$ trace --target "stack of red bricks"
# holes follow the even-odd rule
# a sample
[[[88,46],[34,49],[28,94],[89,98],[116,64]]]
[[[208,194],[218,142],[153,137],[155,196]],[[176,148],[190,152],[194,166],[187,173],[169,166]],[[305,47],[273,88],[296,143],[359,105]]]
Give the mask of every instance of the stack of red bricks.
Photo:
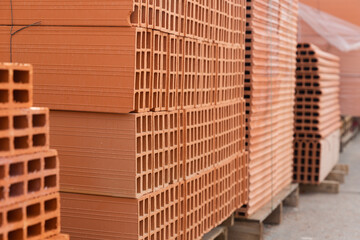
[[[15,34],[12,40],[12,56],[14,60],[33,62],[38,74],[34,90],[36,104],[51,106],[52,145],[58,149],[61,159],[62,222],[65,231],[71,234],[72,239],[197,239],[231,215],[236,209],[247,203],[248,177],[247,155],[245,151],[245,101],[243,97],[245,53],[245,0],[180,0],[172,1],[128,0],[100,1],[86,0],[75,3],[68,1],[57,2],[46,0],[36,5],[25,5],[19,0],[12,0],[14,31],[41,19],[41,24],[29,27]],[[4,16],[0,21],[0,44],[1,58],[9,58],[10,6],[2,3]]]
[[[291,184],[292,179],[293,141],[293,110],[294,104],[296,52],[297,14],[298,0],[271,0],[267,1],[247,0],[246,48],[245,91],[247,124],[246,145],[249,152],[249,171],[250,175],[249,196],[249,204],[238,211],[237,217],[242,218],[253,214],[266,204],[272,204],[271,199],[282,190]]]
[[[38,108],[32,107],[32,86],[33,74],[31,65],[12,64],[0,64],[0,184],[0,239],[9,240],[42,239],[68,239],[68,236],[60,235],[60,227],[59,176],[59,168],[57,151],[49,149],[49,112],[47,108]]]
[[[339,90],[340,82],[339,71],[339,58],[331,54],[324,52],[314,45],[306,43],[299,43],[297,52],[296,89],[295,124],[294,161],[294,181],[301,183],[315,184],[323,181],[339,159],[340,129],[341,122],[340,117]]]

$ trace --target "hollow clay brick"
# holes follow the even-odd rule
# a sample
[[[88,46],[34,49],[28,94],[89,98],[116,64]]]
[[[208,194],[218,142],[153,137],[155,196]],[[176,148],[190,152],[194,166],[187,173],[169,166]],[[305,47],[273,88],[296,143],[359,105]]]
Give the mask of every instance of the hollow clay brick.
[[[260,207],[269,202],[282,189],[291,183],[292,145],[294,130],[294,92],[296,81],[294,74],[296,67],[297,13],[297,3],[286,0],[275,2],[254,1],[250,0],[247,4],[246,14],[245,61],[244,97],[246,101],[246,140],[245,147],[248,152],[249,180],[248,204],[237,211],[242,214],[250,215],[257,211]],[[232,53],[222,48],[222,55],[226,56]],[[225,96],[230,96],[228,92]],[[246,196],[247,192],[242,194]]]
[[[51,115],[52,129],[52,146],[59,150],[62,161],[62,167],[61,188],[65,191],[96,194],[121,197],[137,197],[192,176],[212,167],[222,161],[237,155],[244,149],[244,141],[245,127],[243,111],[244,103],[219,105],[215,108],[211,107],[164,112],[129,114],[106,114],[78,112],[53,111]],[[82,168],[83,172],[74,176],[76,168]],[[215,135],[215,122],[219,125]],[[215,161],[215,153],[218,153],[218,161]],[[124,161],[122,165],[118,165],[119,160]],[[215,119],[215,111],[220,115]],[[215,137],[219,143],[215,146]],[[128,167],[125,174],[124,166]],[[74,132],[74,125],[78,130]],[[102,139],[100,146],[98,139]],[[103,154],[110,151],[112,154]],[[107,188],[103,186],[112,186]]]
[[[0,138],[0,156],[7,157],[20,154],[24,154],[47,150],[49,149],[49,112],[47,108],[34,108],[12,109],[0,109],[0,119],[1,123]]]
[[[296,138],[294,142],[294,161],[293,178],[295,182],[306,184],[317,184],[321,183],[325,179],[336,164],[339,160],[339,130],[337,130],[332,133],[326,137],[322,139],[318,139]]]
[[[222,164],[202,172],[184,181],[179,182],[145,195],[140,198],[124,198],[72,193],[62,193],[62,224],[64,232],[70,234],[72,239],[78,239],[98,237],[105,240],[116,239],[120,236],[125,236],[130,239],[200,239],[207,232],[229,217],[237,207],[236,194],[247,191],[246,186],[236,191],[239,182],[235,180],[239,172],[237,165],[245,163],[234,158],[222,162]],[[241,205],[246,204],[248,199],[241,199]],[[245,156],[242,154],[237,157]]]
[[[75,27],[44,27],[34,26],[16,34],[13,40],[13,60],[20,62],[32,62],[36,69],[34,87],[34,101],[36,105],[49,107],[53,109],[108,112],[127,113],[133,111],[140,111],[149,110],[151,81],[152,53],[152,31],[139,28],[131,28],[91,27],[87,28]],[[0,27],[0,32],[4,32],[3,38],[0,38],[0,49],[6,53],[1,55],[0,61],[5,61],[9,59],[9,37],[4,33],[10,31],[10,27]],[[20,46],[25,42],[33,49],[39,49],[36,51],[20,50]],[[45,43],[49,46],[43,49]]]
[[[244,32],[245,18],[245,5],[244,1],[210,1],[176,0],[172,2],[156,0],[118,0],[110,2],[102,0],[96,3],[88,0],[83,0],[76,3],[67,2],[55,3],[48,0],[41,0],[40,2],[30,1],[29,4],[24,4],[19,0],[15,0],[8,3],[1,3],[0,25],[29,25],[39,21],[41,25],[48,26],[79,26],[84,27],[92,26],[103,27],[107,26],[114,27],[145,27],[158,30],[163,32],[205,40],[213,40],[219,43],[236,44],[242,41],[241,36]]]
[[[0,108],[28,108],[32,106],[33,98],[33,70],[32,66],[28,64],[6,63],[0,63]],[[3,59],[4,61],[7,59]]]
[[[13,16],[14,14],[13,21],[14,25],[28,25],[41,20],[41,25],[68,26],[142,26],[140,19],[144,13],[141,12],[145,1],[144,9],[146,10],[146,1],[120,0],[109,2],[104,0],[97,2],[87,0],[83,0],[75,3],[67,2],[56,3],[47,0],[35,1],[30,1],[28,5],[18,0],[12,1]],[[1,25],[11,25],[11,4],[3,2],[1,5],[1,14],[2,16],[0,20]]]
[[[165,188],[137,199],[125,198],[117,198],[93,195],[89,195],[66,193],[61,193],[62,205],[62,228],[65,233],[69,233],[72,239],[80,239],[96,237],[100,237],[103,239],[116,239],[120,236],[124,236],[128,239],[175,239],[179,230],[178,226],[179,208],[179,188],[177,183],[172,186]]]
[[[60,233],[60,208],[59,193],[54,193],[48,195],[4,207],[1,207],[0,217],[1,221],[0,230],[0,237],[6,240],[17,239],[24,240],[30,238],[40,240]]]
[[[58,149],[61,160],[61,173],[60,184],[61,190],[65,191],[121,197],[138,197],[153,190],[153,180],[154,160],[152,147],[153,143],[152,132],[152,113],[125,114],[105,114],[81,112],[51,111],[51,124],[52,146]],[[78,169],[82,169],[80,173]]]
[[[4,158],[0,159],[0,207],[7,206],[16,203],[26,201],[39,196],[56,192],[59,190],[59,164],[56,150],[51,150],[47,151]]]
[[[295,137],[299,140],[304,138],[313,139],[318,139],[326,137],[340,127],[340,119],[339,88],[340,84],[339,69],[339,58],[328,53],[322,51],[316,46],[306,43],[299,43],[297,53],[297,68],[296,72],[297,76],[296,85],[295,123]]]
[[[337,162],[339,158],[338,150],[339,146],[340,111],[339,94],[340,79],[339,74],[339,58],[328,53],[322,51],[317,47],[311,44],[305,43],[299,43],[297,52],[296,89],[295,118],[294,162],[294,172],[293,177],[295,182],[309,184],[317,184],[324,180],[333,167]],[[324,140],[328,143],[324,145]],[[331,151],[331,155],[326,153]]]

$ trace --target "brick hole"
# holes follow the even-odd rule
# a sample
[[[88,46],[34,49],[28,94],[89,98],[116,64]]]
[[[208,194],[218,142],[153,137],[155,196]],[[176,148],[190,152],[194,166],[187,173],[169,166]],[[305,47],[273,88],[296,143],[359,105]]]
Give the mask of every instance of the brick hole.
[[[9,119],[6,115],[6,117],[0,117],[0,130],[5,130],[9,129]]]
[[[5,166],[4,165],[0,165],[0,180],[5,178]]]
[[[56,156],[53,156],[49,157],[45,157],[45,164],[44,169],[55,169],[57,166],[57,158]]]
[[[139,23],[138,19],[139,21],[139,8],[136,4],[134,7],[134,11],[131,13],[130,18],[130,23],[134,24],[138,24]]]
[[[152,174],[148,174],[147,178],[148,188],[149,189],[153,188],[152,187]]]
[[[41,180],[39,177],[38,179],[34,179],[29,181],[28,184],[28,193],[36,192],[40,191],[41,187]]]
[[[49,212],[57,210],[58,206],[57,205],[57,199],[55,198],[53,199],[52,199],[45,201],[45,212]]]
[[[13,90],[13,101],[19,103],[25,103],[29,102],[29,94],[28,90]]]
[[[9,71],[4,69],[3,69],[1,70],[0,71],[0,83],[8,83],[9,81]]]
[[[24,194],[24,183],[22,182],[17,182],[19,183],[15,183],[10,186],[9,195],[11,197],[16,197]]]
[[[0,103],[8,103],[9,101],[9,91],[7,90],[0,90]]]
[[[156,26],[160,26],[160,17],[159,14],[160,16],[160,11],[158,10],[156,10],[155,13],[155,24]]]
[[[3,223],[3,212],[0,212],[0,227],[2,227]],[[1,240],[2,235],[0,235],[1,236],[0,238]]]
[[[26,211],[26,216],[29,220],[29,218],[33,218],[39,216],[41,213],[41,207],[40,203],[37,203],[29,206],[27,206]]]
[[[28,166],[28,173],[33,173],[37,172],[41,170],[41,163],[40,159],[36,159],[28,161],[27,168]]]
[[[153,9],[152,8],[148,8],[148,16],[149,14],[148,20],[148,24],[151,25],[153,24],[152,20],[153,22]]]
[[[146,191],[147,187],[146,181],[146,177],[143,177],[142,180],[143,180],[142,185],[143,186],[142,190],[145,191]]]
[[[140,95],[139,100],[139,108],[142,109],[144,108],[144,95],[145,94],[141,93],[140,93],[139,97]]]
[[[142,161],[141,157],[138,157],[137,159],[137,163],[136,167],[137,171],[137,174],[140,174],[142,170],[142,163],[141,159]]]
[[[19,209],[15,209],[7,212],[7,222],[10,223],[18,222],[22,220],[23,218],[23,213],[21,208],[17,208]]]
[[[4,199],[5,199],[5,188],[4,187],[0,187],[0,201]],[[0,216],[0,221],[2,221],[1,214]],[[0,226],[1,228],[1,223]]]
[[[27,237],[29,238],[37,236],[41,234],[41,223],[37,223],[39,224],[32,225],[27,227]]]
[[[16,129],[24,129],[28,127],[28,121],[27,116],[14,116],[13,119],[13,127]]]
[[[30,76],[29,71],[19,70],[14,70],[13,75],[13,79],[14,83],[29,83],[30,81]]]
[[[35,134],[37,135],[33,135],[32,140],[33,138],[33,146],[36,147],[41,146],[45,146],[46,144],[46,135],[44,134]]]
[[[22,175],[24,174],[24,163],[22,162],[18,163],[15,163],[10,165],[10,169],[9,173],[10,177],[12,177]]]
[[[142,236],[144,235],[144,230],[143,232],[144,228],[144,222],[142,219],[139,224],[139,235]]]
[[[151,93],[147,92],[145,94],[146,99],[145,102],[145,108],[149,108],[150,106],[150,94]]]
[[[24,237],[23,229],[19,229],[12,231],[8,233],[8,240],[22,240],[26,239]]]
[[[14,148],[17,149],[25,149],[29,147],[28,136],[24,136],[20,137],[15,137],[14,140]]]
[[[137,180],[137,193],[140,193],[141,191],[141,177],[138,177]]]
[[[140,105],[139,107],[140,104],[139,103],[139,93],[135,93],[135,109],[138,109],[136,110],[140,109]]]
[[[52,218],[45,221],[45,232],[51,231],[56,229],[57,227],[57,222],[58,222],[56,217],[54,218]]]
[[[136,128],[137,132],[137,133],[141,133],[143,132],[141,131],[146,129],[141,127],[143,126],[141,124],[142,122],[140,117],[136,118],[136,124],[137,130]]]
[[[136,144],[137,142],[137,153],[141,153],[142,144],[141,137],[137,137]]]
[[[146,7],[142,7],[141,18],[141,23],[146,23]]]
[[[46,115],[44,114],[36,114],[32,116],[32,126],[35,127],[44,127],[46,124]]]

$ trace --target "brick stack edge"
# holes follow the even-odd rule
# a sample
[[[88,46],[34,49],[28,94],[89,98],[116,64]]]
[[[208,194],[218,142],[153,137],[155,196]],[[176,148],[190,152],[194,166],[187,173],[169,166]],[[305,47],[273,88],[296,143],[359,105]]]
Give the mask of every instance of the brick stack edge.
[[[295,76],[297,33],[297,15],[298,1],[286,0],[267,1],[247,0],[246,48],[245,87],[246,111],[246,148],[249,153],[249,173],[250,177],[249,194],[249,203],[237,211],[236,217],[241,218],[251,215],[267,203],[282,190],[291,184],[292,180],[293,147],[294,101]]]
[[[59,235],[60,229],[59,171],[59,165],[57,151],[49,149],[49,112],[47,108],[38,108],[32,107],[33,70],[31,65],[23,64],[0,63],[0,171],[0,239],[5,240],[46,239],[55,239],[63,235]]]
[[[245,48],[245,0],[217,0],[135,1],[129,0],[101,1],[85,0],[75,4],[68,1],[56,2],[47,0],[25,5],[19,0],[13,0],[14,31],[25,25],[41,20],[41,24],[18,32],[13,38],[13,60],[33,63],[37,73],[34,91],[34,100],[36,104],[49,106],[51,110],[51,144],[58,149],[61,159],[62,222],[64,231],[74,239],[118,239],[120,235],[125,239],[197,239],[231,215],[237,209],[248,202],[248,155],[245,151],[245,109],[244,88]],[[10,6],[1,3],[5,18],[0,18],[0,58],[9,59]]]
[[[294,156],[294,181],[299,183],[314,184],[321,183],[339,160],[340,136],[340,127],[341,123],[340,118],[339,90],[340,82],[339,57],[323,51],[314,45],[306,43],[300,43],[298,46],[297,56],[296,85],[295,127]]]

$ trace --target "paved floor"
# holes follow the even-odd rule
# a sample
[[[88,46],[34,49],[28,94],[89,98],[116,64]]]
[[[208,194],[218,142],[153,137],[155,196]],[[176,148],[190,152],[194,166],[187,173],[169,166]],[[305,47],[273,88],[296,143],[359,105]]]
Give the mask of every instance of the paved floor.
[[[340,158],[339,162],[349,164],[350,168],[350,174],[346,177],[345,184],[340,185],[340,193],[335,195],[333,194],[305,194],[300,195],[300,204],[298,208],[285,208],[283,222],[280,226],[265,226],[265,240],[360,240],[360,134],[356,139],[352,140],[346,147]]]

